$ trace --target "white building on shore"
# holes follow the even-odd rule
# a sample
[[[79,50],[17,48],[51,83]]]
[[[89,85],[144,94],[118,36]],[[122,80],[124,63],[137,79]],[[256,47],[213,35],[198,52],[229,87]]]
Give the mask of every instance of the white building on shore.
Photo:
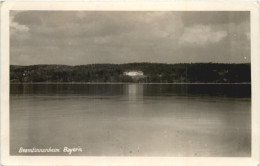
[[[133,77],[140,76],[144,76],[144,73],[141,71],[126,71],[125,73],[124,71],[124,75],[125,75]]]

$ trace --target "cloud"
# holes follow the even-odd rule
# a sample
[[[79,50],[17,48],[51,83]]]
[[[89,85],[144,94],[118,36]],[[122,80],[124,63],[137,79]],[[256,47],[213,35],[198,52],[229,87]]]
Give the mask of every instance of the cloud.
[[[242,53],[250,57],[249,42],[246,38],[245,32],[249,32],[249,21],[244,19],[238,20],[244,12],[227,13],[223,15],[219,12],[207,12],[206,14],[201,12],[179,12],[127,11],[18,11],[11,11],[12,20],[11,29],[16,34],[10,36],[10,56],[11,64],[67,64],[72,65],[98,63],[118,63],[141,62],[175,63],[190,62],[220,62],[224,63],[229,62],[244,62],[244,57],[242,60],[237,57],[238,53],[242,58]],[[190,19],[196,16],[201,19]],[[223,17],[228,19],[222,20]],[[185,14],[185,21],[183,16]]]
[[[10,31],[11,35],[15,34],[17,32],[28,32],[30,30],[29,27],[28,27],[25,25],[19,24],[19,23],[14,21],[15,15],[16,15],[20,12],[12,12],[12,15],[10,15]]]
[[[197,46],[203,46],[219,42],[227,36],[227,32],[223,30],[219,31],[214,31],[210,26],[206,25],[196,25],[194,26],[185,28],[184,32],[180,38],[179,40],[179,44],[181,45],[188,46],[186,45]]]
[[[13,22],[12,22],[10,26],[11,28],[11,33],[20,32],[28,32],[29,30],[29,28],[27,26],[18,24],[19,23]]]
[[[250,20],[250,11],[220,11],[222,12],[216,11],[192,11],[188,12],[183,12],[182,15],[182,19],[185,26],[191,26],[199,24],[206,25],[216,25],[227,24],[231,23],[238,24],[242,22]]]

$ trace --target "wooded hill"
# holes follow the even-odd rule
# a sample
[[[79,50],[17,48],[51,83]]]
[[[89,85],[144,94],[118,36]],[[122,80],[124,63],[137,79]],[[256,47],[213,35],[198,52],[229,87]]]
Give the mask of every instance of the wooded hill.
[[[14,83],[20,82],[24,83],[35,82],[124,82],[155,83],[251,83],[251,75],[250,64],[223,64],[213,63],[171,64],[149,63],[129,63],[127,64],[95,64],[74,66],[60,65],[38,65],[24,66],[10,65],[10,81]],[[136,78],[123,74],[127,71],[142,71],[145,76]]]

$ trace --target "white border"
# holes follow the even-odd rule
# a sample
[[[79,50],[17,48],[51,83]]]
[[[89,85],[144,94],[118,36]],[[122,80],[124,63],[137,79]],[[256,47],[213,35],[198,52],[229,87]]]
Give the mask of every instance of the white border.
[[[2,165],[156,165],[169,166],[167,165],[182,166],[229,166],[233,165],[238,166],[256,166],[259,162],[259,150],[260,146],[259,142],[260,120],[259,108],[260,92],[260,75],[259,40],[259,3],[251,1],[213,1],[203,2],[199,1],[173,2],[165,1],[157,2],[153,1],[149,2],[145,1],[141,2],[114,2],[110,1],[102,2],[48,2],[6,2],[2,5],[1,16],[2,23],[1,26],[1,82],[1,132],[2,150],[1,148]],[[9,10],[73,10],[106,11],[191,11],[250,11],[251,17],[251,52],[252,96],[252,156],[247,158],[219,157],[134,157],[99,157],[65,156],[10,156],[9,153]]]

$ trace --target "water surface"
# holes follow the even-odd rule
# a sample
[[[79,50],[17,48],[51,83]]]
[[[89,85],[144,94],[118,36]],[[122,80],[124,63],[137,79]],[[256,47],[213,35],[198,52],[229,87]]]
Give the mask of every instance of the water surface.
[[[83,152],[72,153],[72,155],[95,156],[178,156],[186,157],[197,156],[247,157],[251,155],[251,92],[250,85],[228,84],[193,85],[155,84],[11,84],[10,89],[10,155],[69,155],[65,153],[25,154],[18,153],[20,147],[27,148],[46,148],[81,147]]]

